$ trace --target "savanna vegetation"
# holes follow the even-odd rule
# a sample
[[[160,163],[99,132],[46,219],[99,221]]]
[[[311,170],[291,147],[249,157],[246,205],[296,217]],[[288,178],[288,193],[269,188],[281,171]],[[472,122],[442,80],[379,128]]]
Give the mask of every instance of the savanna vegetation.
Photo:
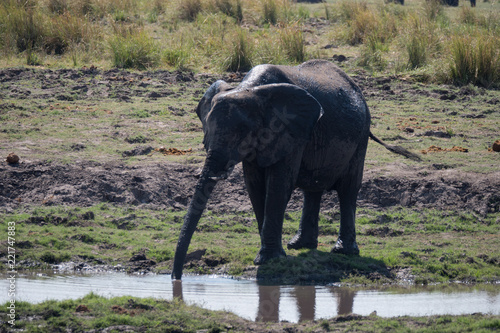
[[[470,83],[486,87],[498,85],[500,78],[500,25],[499,2],[494,0],[480,1],[475,9],[463,1],[459,7],[446,7],[438,0],[408,0],[404,6],[377,0],[357,1],[335,0],[314,4],[295,3],[289,0],[194,0],[180,1],[172,0],[136,1],[98,0],[4,0],[0,6],[0,51],[3,57],[0,66],[28,64],[55,67],[75,67],[90,66],[144,69],[165,68],[187,68],[201,72],[244,71],[259,63],[294,64],[313,58],[330,58],[334,53],[354,58],[353,66],[361,66],[377,72],[417,74],[421,81],[464,85]]]

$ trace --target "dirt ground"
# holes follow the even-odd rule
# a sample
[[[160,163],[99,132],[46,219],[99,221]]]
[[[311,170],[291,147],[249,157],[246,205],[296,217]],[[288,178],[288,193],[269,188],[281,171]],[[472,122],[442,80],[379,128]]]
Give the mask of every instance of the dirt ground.
[[[8,212],[20,205],[58,205],[91,206],[105,201],[118,205],[142,205],[146,207],[163,209],[170,206],[176,209],[185,209],[189,201],[200,166],[165,162],[130,165],[121,160],[112,160],[100,162],[86,161],[71,164],[25,159],[17,164],[0,163],[0,209]],[[78,99],[97,102],[102,99],[112,99],[125,103],[133,96],[149,100],[172,94],[171,86],[183,83],[201,96],[208,84],[220,78],[233,82],[241,80],[242,74],[227,74],[223,76],[163,71],[134,73],[117,69],[106,71],[91,67],[78,70],[68,69],[59,70],[39,69],[10,69],[0,70],[0,98],[20,99],[32,99],[41,106],[51,99],[59,100]],[[469,209],[481,215],[500,211],[500,171],[487,174],[468,173],[455,169],[442,168],[439,164],[422,163],[415,167],[397,161],[402,158],[396,156],[392,162],[382,168],[372,167],[365,171],[364,179],[358,202],[360,207],[382,208],[398,205],[408,207],[429,207],[447,210],[452,209]],[[219,183],[209,203],[209,208],[220,212],[252,210],[243,181],[241,166],[238,166],[228,180]],[[393,78],[375,78],[365,75],[357,75],[356,80],[367,98],[398,99],[388,84]],[[402,91],[406,94],[435,94],[436,98],[467,100],[470,92],[466,89],[423,91],[407,83]],[[328,193],[323,199],[322,210],[338,209],[338,201],[335,193]],[[302,203],[300,191],[295,191],[288,209],[300,209]],[[143,155],[151,151],[152,147],[138,144],[128,155]],[[0,112],[7,112],[17,105],[0,102]],[[37,83],[30,87],[22,85],[23,80],[33,80]],[[493,106],[499,104],[498,99],[484,102]],[[9,154],[3,146],[2,153]],[[181,113],[186,110],[176,110]]]
[[[76,165],[63,165],[40,161],[13,165],[0,164],[0,205],[4,211],[9,211],[21,204],[38,205],[69,205],[85,207],[104,202],[108,202],[118,205],[140,205],[145,208],[162,209],[170,207],[181,210],[186,208],[193,191],[199,169],[193,166],[177,164],[149,164],[141,166],[127,166],[121,163],[111,163],[83,162]],[[481,215],[500,210],[500,173],[486,175],[471,173],[466,174],[452,170],[433,170],[424,166],[420,171],[394,163],[390,171],[384,170],[388,175],[381,175],[379,170],[370,170],[366,172],[361,190],[358,197],[358,207],[381,208],[395,206],[436,208],[446,210],[470,209]],[[222,212],[252,210],[245,188],[241,166],[238,166],[228,180],[219,183],[209,202],[209,209]],[[322,204],[322,210],[330,210],[339,208],[336,193],[332,192],[325,195]],[[301,191],[296,190],[289,204],[289,210],[300,210],[302,203]]]

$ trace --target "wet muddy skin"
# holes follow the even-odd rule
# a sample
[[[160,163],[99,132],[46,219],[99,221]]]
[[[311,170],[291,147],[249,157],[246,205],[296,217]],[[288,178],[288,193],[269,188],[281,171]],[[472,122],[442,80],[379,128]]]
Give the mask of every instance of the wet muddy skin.
[[[335,285],[281,285],[263,285],[254,281],[234,279],[216,276],[185,276],[182,281],[173,281],[166,275],[148,275],[144,276],[116,273],[111,274],[84,275],[24,276],[18,279],[18,300],[37,303],[50,299],[62,300],[79,298],[91,292],[108,297],[121,296],[152,297],[162,299],[180,298],[190,304],[195,304],[211,310],[227,310],[249,320],[276,322],[282,321],[297,322],[351,314],[364,315],[376,314],[381,317],[442,315],[447,314],[454,315],[478,313],[500,315],[500,289],[463,285],[424,287],[404,287],[378,290],[349,288]],[[0,295],[0,302],[6,302],[5,295]],[[0,285],[3,289],[6,279],[1,279]]]

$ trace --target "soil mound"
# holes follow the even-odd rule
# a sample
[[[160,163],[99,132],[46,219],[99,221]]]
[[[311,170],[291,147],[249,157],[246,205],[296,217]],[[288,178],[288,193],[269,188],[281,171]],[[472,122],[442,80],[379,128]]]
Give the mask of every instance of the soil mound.
[[[147,164],[139,166],[129,166],[118,163],[83,162],[77,165],[65,165],[43,162],[27,162],[14,165],[0,164],[0,205],[6,212],[20,205],[58,205],[89,206],[104,202],[108,202],[118,205],[134,205],[157,209],[186,209],[192,194],[199,172],[197,167],[178,164]],[[358,206],[362,207],[381,208],[394,206],[439,208],[444,210],[457,209],[465,209],[472,210],[482,215],[492,212],[500,211],[500,173],[484,175],[476,174],[467,174],[452,170],[416,170],[396,164],[382,171],[372,169],[366,172],[364,181],[358,197]],[[223,212],[252,210],[245,186],[241,166],[237,166],[231,176],[218,184],[209,202],[208,209]],[[334,191],[323,196],[322,210],[338,209],[338,198]],[[302,193],[296,189],[290,201],[288,209],[297,210],[302,208]]]

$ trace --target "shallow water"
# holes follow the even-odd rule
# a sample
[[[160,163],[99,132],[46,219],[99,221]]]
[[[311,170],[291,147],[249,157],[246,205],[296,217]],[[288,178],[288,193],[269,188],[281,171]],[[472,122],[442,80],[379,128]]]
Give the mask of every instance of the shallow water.
[[[181,297],[189,304],[195,304],[211,310],[227,310],[249,320],[264,321],[281,321],[298,322],[304,320],[327,318],[350,313],[368,315],[376,311],[377,315],[383,317],[390,317],[407,315],[418,316],[449,314],[453,315],[479,313],[500,315],[500,286],[485,290],[477,287],[452,289],[415,287],[392,290],[356,290],[343,287],[321,286],[277,286],[259,285],[256,281],[238,280],[214,276],[185,276],[182,281],[172,281],[170,277],[165,275],[154,275],[138,276],[137,275],[117,274],[54,276],[19,276],[16,281],[16,299],[36,303],[51,299],[59,300],[80,298],[91,292],[108,297],[127,295],[141,297],[152,297],[166,299]],[[0,281],[0,290],[5,290],[0,295],[0,304],[8,301],[7,295],[8,281],[3,277]]]

